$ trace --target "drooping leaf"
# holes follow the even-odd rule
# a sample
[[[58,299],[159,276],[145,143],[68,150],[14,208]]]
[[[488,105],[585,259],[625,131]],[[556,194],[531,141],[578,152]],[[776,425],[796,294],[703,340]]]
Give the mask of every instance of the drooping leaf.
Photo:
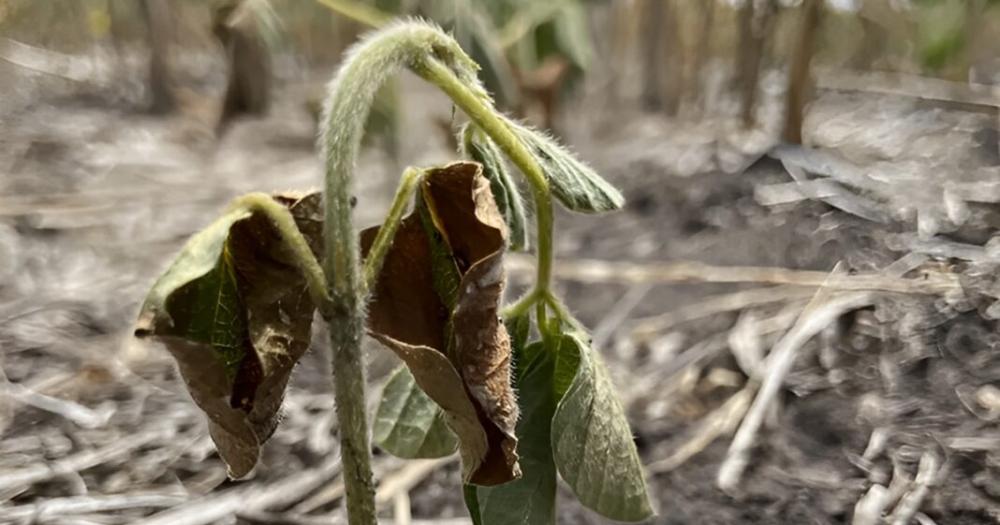
[[[465,481],[487,486],[502,483],[519,477],[514,430],[518,412],[510,382],[510,345],[508,335],[497,314],[505,280],[502,263],[506,229],[478,163],[456,163],[427,171],[421,183],[416,211],[401,222],[372,292],[368,321],[370,333],[404,360],[419,387],[444,410],[448,424],[458,437]],[[362,232],[362,247],[367,250],[378,231],[374,228]],[[460,282],[453,282],[456,271]]]
[[[513,122],[508,122],[515,132],[534,154],[550,182],[552,192],[565,207],[573,211],[588,213],[599,213],[620,209],[624,204],[624,198],[621,193],[592,169],[575,158],[575,156],[553,139],[542,132]]]
[[[482,480],[504,482],[518,476],[515,429],[518,414],[516,402],[511,385],[511,347],[509,337],[498,313],[506,280],[503,263],[507,232],[487,182],[478,164],[456,163],[442,169],[430,171],[422,182],[422,196],[438,230],[447,242],[462,276],[456,303],[451,314],[451,355],[474,401],[492,424],[485,427],[491,445],[491,452],[500,451],[496,458],[487,462],[496,470],[483,472]]]
[[[269,218],[244,206],[236,206],[188,241],[177,258],[153,286],[142,307],[135,329],[136,336],[160,339],[173,356],[192,398],[208,417],[210,433],[232,477],[244,477],[256,464],[261,446],[275,430],[286,384],[293,367],[309,346],[313,305],[304,279]],[[321,214],[319,193],[301,197],[273,197],[287,207],[315,253],[319,252]]]
[[[516,525],[521,524],[544,525],[555,524],[556,474],[551,445],[551,424],[556,405],[555,391],[552,384],[555,365],[554,353],[539,341],[526,347],[522,346],[516,350],[517,387],[521,418],[517,424],[518,454],[522,469],[522,478],[499,486],[478,488],[478,509],[482,525]]]
[[[467,480],[475,475],[488,454],[489,444],[483,422],[467,391],[464,383],[455,366],[444,353],[449,313],[434,290],[430,247],[419,218],[412,215],[403,220],[397,231],[373,291],[369,311],[368,325],[372,336],[396,353],[405,363],[420,388],[443,409],[448,425],[459,439],[459,451],[463,461],[463,475]],[[371,229],[361,232],[362,247],[366,251],[378,230]]]
[[[385,386],[373,425],[373,439],[378,446],[398,457],[409,459],[420,458],[435,458],[447,456],[455,452],[458,445],[457,437],[446,424],[444,411],[418,387],[408,368],[402,367],[394,372]]]
[[[556,377],[564,376],[566,367],[573,366],[573,378],[558,404],[552,423],[552,449],[557,470],[583,504],[606,517],[619,521],[634,522],[649,518],[653,515],[639,458],[624,411],[603,363],[578,334],[568,334],[560,337]]]
[[[462,132],[462,141],[463,153],[482,165],[484,174],[490,182],[492,192],[498,208],[509,230],[509,250],[514,251],[521,251],[528,248],[529,242],[524,206],[519,191],[510,174],[500,150],[490,138],[473,125],[467,125]]]

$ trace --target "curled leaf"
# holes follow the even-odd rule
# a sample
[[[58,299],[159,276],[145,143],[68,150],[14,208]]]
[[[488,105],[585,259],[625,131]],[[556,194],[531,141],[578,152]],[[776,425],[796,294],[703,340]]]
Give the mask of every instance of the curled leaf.
[[[521,196],[499,149],[492,139],[472,124],[467,124],[461,132],[463,154],[482,165],[484,174],[490,182],[492,193],[498,208],[510,232],[508,241],[511,251],[521,251],[527,249],[529,245],[528,231],[526,225],[525,211]]]
[[[447,425],[443,410],[418,387],[413,376],[407,368],[403,367],[393,372],[383,391],[381,400],[373,426],[373,440],[383,449],[398,457],[410,459],[419,458],[435,458],[447,456],[455,452],[458,445],[457,438]]]
[[[242,477],[251,471],[258,461],[260,447],[274,432],[285,388],[292,368],[308,348],[314,306],[292,256],[269,218],[247,206],[236,206],[189,240],[175,260],[152,287],[141,309],[135,329],[136,337],[153,337],[163,342],[174,358],[193,400],[208,415],[210,434],[232,477]],[[319,252],[321,196],[317,193],[301,197],[274,196],[275,200],[287,207],[315,253]]]
[[[506,229],[478,163],[455,163],[428,171],[422,181],[415,212],[401,222],[372,292],[368,321],[370,333],[403,359],[420,388],[444,410],[447,422],[458,437],[465,481],[481,485],[496,485],[519,477],[514,430],[518,412],[510,382],[511,342],[497,314],[505,280],[502,263]],[[377,227],[362,232],[362,247],[367,251],[377,233]]]
[[[556,394],[561,397],[552,420],[552,447],[554,460],[559,473],[584,505],[613,520],[631,522],[641,521],[653,515],[641,466],[629,426],[606,369],[599,357],[577,333],[560,336],[555,374],[557,389]],[[560,377],[573,376],[564,393],[560,393]]]
[[[553,194],[567,208],[573,211],[588,213],[599,213],[620,209],[624,204],[624,198],[620,192],[588,166],[576,159],[574,155],[552,138],[537,130],[508,121],[514,131],[535,156],[549,180]]]

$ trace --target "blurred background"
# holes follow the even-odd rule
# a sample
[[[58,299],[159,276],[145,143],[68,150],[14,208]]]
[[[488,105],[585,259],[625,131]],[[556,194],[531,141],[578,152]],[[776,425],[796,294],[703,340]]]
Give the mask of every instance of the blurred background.
[[[1000,523],[1000,271],[1000,2],[993,0],[241,0],[0,0],[0,524],[329,524],[343,521],[340,474],[324,335],[296,370],[281,424],[252,480],[232,484],[165,350],[133,340],[130,330],[144,292],[184,242],[242,192],[317,188],[322,169],[313,145],[324,89],[345,50],[366,32],[397,17],[422,16],[449,30],[482,66],[481,76],[503,110],[553,133],[626,193],[626,209],[600,218],[559,212],[556,221],[557,287],[605,356],[630,417],[658,512],[653,524]],[[371,116],[356,183],[357,219],[364,227],[380,221],[402,169],[456,159],[454,130],[463,118],[440,93],[406,73],[381,90]],[[467,523],[456,459],[404,462],[376,451],[379,505],[386,523]],[[396,359],[374,344],[369,352],[372,402]],[[531,254],[512,254],[508,264],[512,295],[532,278]],[[605,523],[565,496],[558,521],[569,524]],[[757,395],[768,380],[782,387],[772,399]]]

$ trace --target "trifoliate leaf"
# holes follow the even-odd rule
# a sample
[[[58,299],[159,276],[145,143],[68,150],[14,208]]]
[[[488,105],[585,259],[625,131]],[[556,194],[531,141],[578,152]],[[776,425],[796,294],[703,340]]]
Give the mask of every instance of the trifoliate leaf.
[[[426,172],[422,180],[416,211],[401,222],[372,292],[368,322],[371,335],[393,350],[408,366],[417,385],[444,410],[448,424],[458,437],[465,481],[481,485],[496,485],[519,477],[514,430],[518,412],[510,382],[510,341],[497,313],[505,279],[502,263],[506,229],[478,163],[456,163]],[[362,247],[367,250],[377,233],[377,229],[362,231]],[[441,260],[441,248],[447,249],[446,260]],[[457,286],[451,277],[456,271],[459,278]]]
[[[447,425],[443,410],[419,388],[409,370],[403,367],[393,372],[383,391],[373,426],[373,439],[377,445],[395,456],[408,459],[423,458],[435,458],[447,456],[455,452],[458,445],[457,437]]]
[[[620,209],[624,204],[624,198],[620,192],[593,170],[575,158],[572,154],[550,137],[541,132],[512,122],[508,123],[526,146],[530,149],[541,166],[551,185],[552,192],[565,207],[573,211],[588,213],[599,213]]]
[[[552,384],[555,365],[554,353],[539,341],[526,347],[515,348],[518,399],[521,416],[517,426],[518,453],[523,475],[520,479],[495,487],[479,487],[477,504],[481,525],[516,525],[521,524],[544,525],[555,524],[556,474],[551,445],[551,424],[556,405],[555,391]]]
[[[589,348],[580,335],[571,334],[560,337],[556,377],[565,375],[564,367],[573,366],[573,378],[558,404],[552,423],[552,449],[557,470],[583,505],[613,520],[631,522],[643,521],[653,515],[642,469],[629,426],[606,369],[598,355]]]
[[[472,124],[465,126],[462,132],[462,144],[463,154],[482,165],[484,174],[490,182],[491,189],[498,208],[509,230],[509,247],[511,251],[522,251],[528,248],[529,240],[524,207],[520,193],[510,174],[500,150],[492,140]]]
[[[267,217],[246,206],[235,206],[204,230],[192,237],[149,293],[141,309],[134,333],[140,337],[153,337],[163,342],[178,364],[178,368],[194,401],[209,417],[209,431],[232,477],[244,477],[256,464],[261,446],[274,432],[284,391],[293,366],[308,348],[314,307],[294,258]],[[319,193],[299,198],[273,197],[287,208],[315,254],[319,251],[321,211]]]

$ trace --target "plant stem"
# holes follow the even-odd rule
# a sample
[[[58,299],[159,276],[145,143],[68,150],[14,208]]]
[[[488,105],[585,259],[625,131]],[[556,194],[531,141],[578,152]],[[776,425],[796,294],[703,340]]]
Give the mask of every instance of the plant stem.
[[[419,22],[410,22],[390,25],[366,38],[351,51],[330,86],[322,121],[321,144],[325,158],[324,269],[329,285],[331,307],[324,315],[330,327],[334,390],[340,432],[349,525],[371,525],[376,524],[373,481],[365,398],[365,372],[361,344],[365,320],[366,287],[359,268],[358,235],[353,226],[350,187],[366,120],[376,92],[399,68],[409,67],[442,90],[478,124],[516,164],[531,184],[535,199],[538,231],[538,277],[534,291],[537,297],[547,295],[552,271],[552,238],[553,212],[548,182],[541,168],[511,129],[511,124],[496,112],[475,76],[475,64],[454,40],[437,27]]]
[[[366,416],[365,389],[366,374],[361,349],[361,338],[363,319],[348,312],[364,308],[354,300],[340,301],[334,300],[332,313],[329,319],[336,412],[338,419],[349,525],[375,525],[374,482],[371,466],[370,438]]]
[[[585,334],[588,330],[567,310],[565,306],[558,298],[551,294],[547,294],[543,300],[552,310],[560,321],[568,324],[576,330]]]
[[[288,209],[274,200],[271,196],[264,193],[257,192],[241,196],[232,203],[231,207],[244,207],[251,211],[262,213],[272,222],[286,246],[291,251],[296,265],[302,273],[306,281],[311,298],[316,306],[321,310],[325,308],[329,301],[328,284],[322,268],[309,246],[307,241],[296,224],[292,215]]]
[[[541,296],[536,290],[533,290],[523,296],[514,303],[503,309],[502,315],[505,319],[509,318],[518,317],[525,314],[530,308],[540,300]]]
[[[376,93],[399,69],[413,63],[416,57],[429,53],[437,46],[449,46],[450,39],[439,29],[423,24],[395,24],[369,37],[354,47],[329,86],[322,124],[320,142],[325,162],[324,269],[329,285],[331,300],[329,311],[324,315],[329,326],[334,390],[339,429],[349,525],[375,525],[376,519],[369,430],[366,415],[366,375],[361,345],[365,321],[365,303],[367,296],[359,265],[358,235],[353,224],[350,188],[366,121]]]
[[[534,289],[527,297],[540,297],[548,293],[551,280],[553,259],[553,207],[548,181],[537,161],[511,129],[505,119],[499,115],[489,102],[468,87],[446,66],[432,57],[426,57],[411,68],[419,75],[445,92],[504,152],[524,174],[531,186],[535,203],[537,231],[537,275]]]
[[[414,168],[407,168],[403,174],[389,211],[369,251],[364,268],[364,281],[366,290],[370,290],[374,284],[380,271],[386,255],[390,247],[401,222],[410,198],[422,176],[424,171]]]

